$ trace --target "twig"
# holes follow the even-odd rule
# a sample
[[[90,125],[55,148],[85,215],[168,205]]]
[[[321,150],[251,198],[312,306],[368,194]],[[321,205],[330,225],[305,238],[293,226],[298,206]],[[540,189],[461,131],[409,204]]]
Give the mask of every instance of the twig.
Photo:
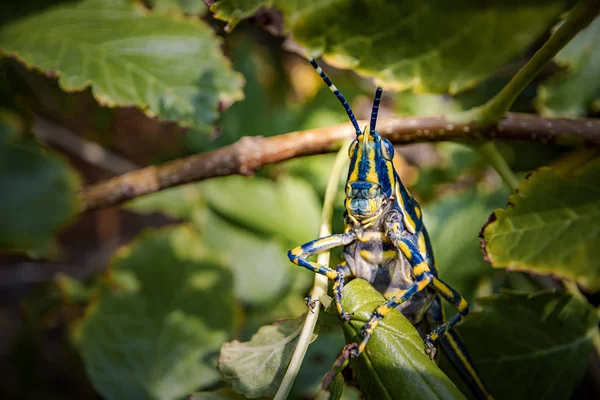
[[[314,284],[311,293],[311,297],[315,302],[315,306],[313,312],[308,312],[296,347],[280,386],[273,400],[286,400],[303,361],[317,322],[320,310],[319,302],[321,297],[327,294],[328,281],[327,277],[319,274],[315,274]],[[323,237],[331,235],[331,230],[332,218],[334,210],[334,203],[342,171],[348,160],[345,150],[350,143],[346,142],[338,153],[328,180],[323,206],[321,218],[321,225],[319,237]],[[317,262],[321,265],[329,267],[330,252],[326,251],[318,255]]]
[[[118,204],[130,199],[171,187],[214,177],[238,174],[251,176],[257,168],[296,157],[335,151],[341,140],[351,138],[355,135],[350,123],[336,126],[289,133],[268,138],[256,137],[244,137],[234,144],[209,152],[178,159],[161,165],[147,167],[86,187],[83,194],[82,211],[89,211]],[[378,129],[381,135],[396,144],[458,140],[478,142],[482,139],[511,139],[573,145],[584,145],[600,147],[600,119],[582,119],[546,118],[524,114],[507,113],[505,117],[494,124],[483,127],[474,122],[460,123],[449,122],[451,118],[442,116],[430,117],[397,117],[378,122]]]
[[[472,119],[485,123],[496,121],[502,117],[510,108],[517,97],[540,71],[553,59],[555,55],[569,43],[577,34],[588,26],[598,15],[600,11],[600,0],[580,0],[570,12],[565,21],[522,68],[515,75],[499,93],[482,106],[466,112],[465,115],[471,115]]]
[[[113,152],[110,151],[96,143],[88,140],[62,126],[42,117],[36,115],[32,127],[34,135],[42,142],[51,144],[66,151],[80,158],[86,162],[97,167],[114,174],[122,174],[137,170],[139,167],[130,161]]]

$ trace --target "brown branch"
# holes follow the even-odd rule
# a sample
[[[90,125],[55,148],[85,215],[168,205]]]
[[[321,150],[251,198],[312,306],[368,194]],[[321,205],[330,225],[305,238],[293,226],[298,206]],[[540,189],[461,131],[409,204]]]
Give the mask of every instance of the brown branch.
[[[333,151],[341,140],[353,137],[353,130],[348,123],[332,127],[295,132],[267,138],[257,137],[243,137],[238,142],[220,149],[179,159],[157,166],[151,166],[115,177],[109,180],[85,187],[83,195],[83,212],[119,204],[133,198],[190,182],[195,182],[214,177],[239,174],[252,175],[257,168],[297,157]],[[430,117],[400,117],[379,121],[378,128],[379,133],[396,144],[455,140],[466,141],[475,141],[483,139],[511,139],[573,145],[600,146],[600,119],[580,119],[546,118],[523,114],[508,113],[505,118],[492,125],[481,127],[473,123],[454,123],[442,116]]]

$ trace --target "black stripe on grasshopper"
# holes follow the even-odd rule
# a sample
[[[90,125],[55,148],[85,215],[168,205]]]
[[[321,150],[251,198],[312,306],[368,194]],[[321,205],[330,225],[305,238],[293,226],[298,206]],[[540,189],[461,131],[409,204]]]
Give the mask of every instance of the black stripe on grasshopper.
[[[372,333],[378,324],[392,309],[397,308],[417,327],[424,326],[433,328],[424,338],[426,351],[433,360],[436,350],[433,342],[439,338],[444,350],[477,398],[490,398],[464,346],[453,328],[468,312],[468,304],[464,298],[439,278],[427,232],[423,224],[420,206],[402,183],[393,165],[394,149],[391,143],[377,133],[376,124],[382,88],[376,90],[369,126],[361,132],[349,104],[312,58],[311,63],[342,104],[356,131],[356,137],[349,149],[350,164],[346,186],[345,213],[346,231],[342,234],[336,234],[314,240],[289,251],[288,256],[293,263],[325,276],[334,281],[335,302],[341,317],[348,321],[351,316],[343,310],[341,303],[341,290],[347,278],[359,278],[367,280],[388,299],[374,311],[362,330],[363,339],[351,356],[359,356],[365,349]],[[311,256],[338,246],[344,246],[344,261],[333,270],[306,259]],[[444,322],[440,301],[442,297],[453,305],[457,312],[453,317]]]

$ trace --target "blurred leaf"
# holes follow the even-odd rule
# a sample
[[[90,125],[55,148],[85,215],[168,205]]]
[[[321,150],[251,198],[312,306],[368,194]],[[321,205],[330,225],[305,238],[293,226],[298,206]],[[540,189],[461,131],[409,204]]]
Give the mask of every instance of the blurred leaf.
[[[77,339],[88,376],[97,390],[108,399],[132,398],[141,399],[176,399],[196,389],[206,387],[218,382],[218,374],[211,357],[215,355],[223,341],[230,337],[234,328],[234,304],[232,294],[232,280],[230,272],[214,259],[196,234],[186,226],[150,231],[142,235],[131,245],[121,251],[111,265],[111,275],[128,275],[130,285],[101,293],[97,303],[92,306],[83,322]]]
[[[69,164],[55,153],[44,148],[32,138],[20,133],[22,121],[13,116],[0,110],[0,192],[2,196],[0,202],[0,249],[15,251],[26,251],[33,256],[41,256],[47,251],[56,232],[71,220],[79,211],[78,193],[80,189],[80,179],[77,173],[70,168]]]
[[[149,0],[150,5],[152,6],[155,11],[160,11],[179,12],[189,14],[204,14],[208,10],[206,5],[203,0]]]
[[[353,69],[360,73],[374,77],[384,86],[391,88],[412,88],[419,92],[457,92],[473,86],[518,55],[548,30],[549,26],[575,2],[568,0],[493,1],[482,7],[470,1],[449,2],[440,0],[423,5],[412,2],[381,2],[362,0],[347,0],[325,3],[319,1],[297,2],[270,0],[242,2],[235,0],[222,0],[210,7],[216,17],[234,24],[256,11],[260,6],[275,7],[283,11],[285,25],[299,43],[307,47],[310,53],[325,55],[327,60],[338,67]]]
[[[246,304],[259,304],[285,294],[284,291],[290,287],[290,270],[296,271],[298,267],[294,266],[286,256],[287,250],[281,243],[273,239],[266,239],[227,222],[209,210],[205,210],[195,219],[202,233],[204,243],[210,248],[216,250],[225,257],[234,273],[234,292],[237,298]]]
[[[462,144],[450,142],[442,142],[435,145],[435,152],[433,158],[438,154],[441,158],[440,162],[433,163],[433,165],[426,165],[422,167],[419,173],[417,182],[411,187],[418,193],[420,198],[424,203],[433,199],[438,193],[439,185],[449,183],[454,183],[463,175],[469,172],[473,172],[481,161],[480,156],[471,148]]]
[[[101,104],[109,106],[138,106],[149,116],[157,116],[165,120],[175,120],[182,126],[209,130],[217,115],[219,101],[229,102],[241,98],[242,78],[232,70],[220,51],[220,44],[210,27],[199,20],[185,19],[148,12],[139,5],[122,0],[88,0],[74,5],[62,6],[4,26],[0,31],[0,48],[5,56],[15,57],[31,68],[39,69],[51,76],[58,75],[59,86],[66,91],[79,91],[91,86],[93,95]]]
[[[527,271],[539,274],[552,274],[561,278],[574,279],[583,286],[593,291],[600,289],[600,159],[596,159],[569,176],[561,176],[548,167],[537,170],[527,179],[520,184],[517,193],[509,196],[507,209],[496,210],[483,230],[485,251],[493,267]]]
[[[406,115],[423,116],[433,116],[443,114],[449,114],[461,111],[462,108],[458,102],[448,95],[430,94],[417,94],[411,91],[403,91],[395,93],[395,109],[398,113]]]
[[[295,245],[301,244],[315,238],[319,226],[320,210],[319,200],[313,188],[305,181],[289,177],[283,177],[275,182],[268,179],[256,177],[249,178],[237,176],[213,179],[200,183],[200,190],[210,208],[222,216],[239,224],[252,231],[268,235],[280,237]]]
[[[275,2],[271,0],[227,0],[223,1],[218,1],[212,5],[210,9],[216,18],[228,21],[233,27],[241,20],[250,17],[262,7],[273,6],[271,5]]]
[[[187,397],[186,400],[242,400],[246,399],[246,397],[233,391],[232,389],[227,388],[225,389],[219,389],[215,391],[211,392],[203,392],[195,393]]]
[[[305,318],[301,317],[297,319],[280,321],[268,326],[261,327],[249,342],[242,343],[236,340],[223,345],[219,358],[219,369],[223,379],[234,387],[236,391],[241,393],[250,398],[264,396],[273,397],[280,384],[297,343]]]
[[[597,332],[598,319],[593,308],[570,296],[549,292],[539,292],[535,294],[505,293],[479,300],[484,310],[471,314],[459,327],[459,331],[484,381],[496,399],[570,399],[575,387],[582,379],[593,347],[592,341]]]
[[[147,214],[155,212],[161,212],[173,218],[191,220],[198,208],[203,207],[204,203],[201,195],[196,184],[188,184],[156,192],[149,195],[138,197],[126,203],[125,208],[141,214]]]
[[[600,99],[600,81],[597,74],[600,69],[600,19],[596,19],[593,23],[581,32],[555,56],[555,61],[568,70],[561,73],[539,86],[538,92],[537,105],[542,115],[553,117],[578,117],[585,116],[593,102]]]
[[[449,284],[471,303],[473,303],[476,289],[482,277],[489,275],[494,271],[483,259],[480,248],[479,230],[481,226],[486,220],[491,210],[495,209],[505,204],[507,191],[501,190],[489,193],[476,189],[456,196],[445,198],[435,203],[430,203],[424,210],[424,221],[430,235],[436,261],[441,279]]]
[[[425,346],[415,327],[399,312],[395,308],[379,323],[367,345],[365,352],[351,362],[361,388],[367,399],[384,399],[397,398],[401,394],[401,399],[465,399],[455,386],[429,357],[425,352]],[[354,313],[352,320],[343,326],[347,342],[359,342],[363,339],[360,334],[362,327],[368,320],[373,310],[387,300],[366,281],[361,279],[354,279],[344,287],[342,303],[347,312]]]

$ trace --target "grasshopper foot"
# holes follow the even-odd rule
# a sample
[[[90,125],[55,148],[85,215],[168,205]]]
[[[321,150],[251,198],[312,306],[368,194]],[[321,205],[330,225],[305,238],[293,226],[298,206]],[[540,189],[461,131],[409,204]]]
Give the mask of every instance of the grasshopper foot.
[[[426,354],[430,357],[431,360],[434,360],[437,350],[435,346],[430,338],[426,338],[425,343],[425,350]]]
[[[305,298],[305,300],[306,304],[309,309],[311,313],[314,313],[314,310],[318,301],[317,299],[311,299],[310,295]]]

